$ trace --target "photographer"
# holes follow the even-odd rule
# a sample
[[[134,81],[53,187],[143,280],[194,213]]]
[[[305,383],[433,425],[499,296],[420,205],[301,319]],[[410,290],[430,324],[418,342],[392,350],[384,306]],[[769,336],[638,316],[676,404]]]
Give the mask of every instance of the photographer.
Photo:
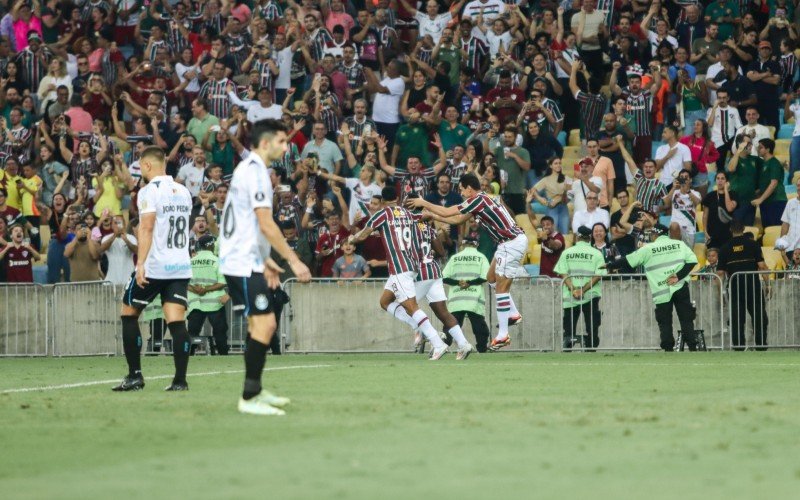
[[[100,253],[98,244],[89,237],[91,230],[85,220],[78,223],[76,227],[75,237],[71,242],[67,244],[63,255],[68,259],[70,267],[71,282],[80,282],[101,280],[101,275],[98,265],[100,258]]]
[[[664,203],[667,208],[672,207],[672,211],[670,227],[670,236],[674,239],[681,239],[689,248],[693,248],[696,231],[696,216],[695,207],[702,202],[701,194],[691,188],[692,182],[691,173],[685,169],[680,171],[669,192],[663,199]]]

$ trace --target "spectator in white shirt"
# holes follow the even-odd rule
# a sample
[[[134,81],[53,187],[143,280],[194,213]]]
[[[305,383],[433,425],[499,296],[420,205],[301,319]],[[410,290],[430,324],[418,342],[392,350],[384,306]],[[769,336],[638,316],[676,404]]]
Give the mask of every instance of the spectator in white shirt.
[[[193,198],[197,197],[205,179],[205,171],[207,167],[205,152],[200,145],[193,148],[193,161],[181,167],[176,178],[177,182],[184,185],[189,191]]]
[[[577,233],[579,226],[593,227],[598,222],[603,224],[606,228],[610,227],[610,217],[609,212],[598,207],[599,195],[593,192],[587,194],[585,198],[588,207],[585,210],[575,211],[573,216],[572,227],[573,233]]]
[[[573,202],[573,208],[574,212],[586,210],[587,207],[586,196],[592,193],[598,195],[604,186],[603,179],[598,176],[590,176],[594,167],[593,163],[589,161],[581,161],[579,165],[579,171],[576,175],[568,196]]]
[[[137,238],[133,236],[131,228],[136,224],[132,221],[126,230],[124,220],[122,216],[115,216],[113,222],[113,232],[104,236],[101,241],[100,246],[100,251],[106,255],[108,260],[108,271],[104,279],[114,284],[122,285],[128,283],[134,270],[134,263],[133,258],[137,251]]]
[[[786,248],[784,249],[787,253],[800,252],[800,201],[797,197],[788,201],[781,218],[781,237],[785,239],[786,243]],[[800,191],[800,178],[795,184]]]
[[[662,140],[666,143],[658,148],[655,155],[655,159],[657,168],[661,169],[660,181],[668,188],[672,185],[679,172],[685,169],[691,171],[692,158],[691,157],[691,151],[688,147],[678,141],[678,129],[671,125],[665,125],[662,135]]]
[[[760,116],[759,112],[755,106],[749,106],[746,111],[745,118],[747,123],[736,131],[737,138],[740,134],[748,134],[752,139],[752,148],[750,154],[752,156],[758,156],[757,147],[761,139],[772,139],[772,135],[767,127],[758,123]],[[738,148],[738,142],[737,140],[731,150],[735,152]]]
[[[252,124],[264,119],[281,119],[283,112],[283,108],[272,101],[272,94],[269,88],[265,87],[259,88],[257,95],[258,100],[250,100],[244,101],[239,98],[234,91],[234,86],[230,82],[227,88],[229,98],[232,103],[247,110],[247,120]]]

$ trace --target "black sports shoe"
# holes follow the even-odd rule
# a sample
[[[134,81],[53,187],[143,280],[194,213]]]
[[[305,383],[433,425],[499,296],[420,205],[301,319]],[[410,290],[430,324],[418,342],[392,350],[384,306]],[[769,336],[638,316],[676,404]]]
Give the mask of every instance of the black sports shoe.
[[[117,392],[136,391],[143,389],[145,387],[145,383],[143,378],[140,374],[135,376],[126,376],[119,385],[112,388],[112,390]]]
[[[189,389],[188,384],[185,382],[177,382],[173,381],[169,386],[165,388],[165,391],[188,391]]]

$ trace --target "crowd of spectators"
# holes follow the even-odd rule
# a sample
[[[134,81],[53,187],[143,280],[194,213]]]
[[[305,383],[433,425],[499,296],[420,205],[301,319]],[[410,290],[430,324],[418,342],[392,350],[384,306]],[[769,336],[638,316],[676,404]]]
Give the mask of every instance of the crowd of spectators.
[[[379,207],[381,187],[396,184],[402,197],[419,196],[448,207],[462,202],[457,182],[467,171],[479,174],[484,190],[503,202],[529,234],[528,272],[554,276],[553,266],[579,226],[592,227],[592,242],[608,260],[634,251],[657,221],[668,222],[672,236],[699,250],[722,247],[731,237],[728,225],[736,218],[764,233],[763,246],[777,245],[782,267],[800,264],[800,210],[794,197],[800,170],[800,112],[797,53],[799,11],[794,0],[506,0],[301,0],[47,0],[0,1],[0,281],[31,282],[36,261],[46,261],[46,283],[106,279],[120,284],[128,281],[136,255],[136,194],[142,183],[137,157],[148,144],[162,147],[168,153],[169,171],[194,197],[192,240],[224,230],[223,207],[234,167],[248,152],[248,128],[263,117],[281,119],[291,130],[287,154],[271,166],[275,217],[291,245],[319,277],[386,277],[386,258],[377,236],[354,248],[344,242]],[[436,225],[445,260],[467,236],[490,259],[494,250],[491,240],[474,222],[461,228]],[[709,249],[708,266],[717,255]]]

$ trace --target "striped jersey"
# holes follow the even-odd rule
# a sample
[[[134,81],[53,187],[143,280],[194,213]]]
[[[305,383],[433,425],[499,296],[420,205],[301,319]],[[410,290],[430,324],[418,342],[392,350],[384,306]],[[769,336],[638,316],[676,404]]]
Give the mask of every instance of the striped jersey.
[[[353,135],[351,142],[351,149],[355,152],[359,141],[363,136],[368,135],[377,130],[377,127],[374,121],[365,115],[360,123],[354,115],[344,119]]]
[[[461,44],[461,48],[467,55],[464,62],[465,62],[467,69],[474,72],[479,70],[484,60],[488,54],[488,47],[482,40],[472,35],[469,39],[462,39]]]
[[[406,272],[417,272],[419,268],[418,258],[421,253],[419,238],[417,234],[417,226],[411,213],[405,208],[398,206],[387,206],[375,212],[366,223],[367,227],[380,231],[387,259],[389,274],[394,275]]]
[[[207,100],[209,113],[221,119],[229,117],[230,101],[227,92],[227,86],[230,81],[227,77],[218,81],[210,79],[203,84],[199,93],[199,98]]]
[[[629,88],[626,87],[623,92],[626,99],[626,104],[627,112],[631,114],[635,117],[635,122],[636,126],[634,132],[636,136],[647,136],[651,135],[651,111],[653,107],[653,101],[651,91],[642,89],[637,95],[632,94]]]
[[[339,119],[335,110],[341,106],[337,95],[330,90],[320,96],[322,103],[320,111],[320,119],[326,126],[328,131],[339,131]],[[309,106],[313,110],[316,105],[318,94],[314,93],[308,102]],[[332,104],[328,105],[327,101],[329,98]]]
[[[252,45],[252,41],[250,35],[247,33],[241,33],[239,34],[230,34],[225,38],[228,45],[228,52],[233,58],[237,67],[241,67],[246,58],[248,57],[249,49]]]
[[[151,62],[155,62],[157,53],[158,49],[163,49],[170,53],[172,49],[169,45],[166,40],[160,40],[156,41],[153,41],[150,47],[149,51],[144,54],[145,58]]]
[[[412,214],[416,221],[417,229],[417,235],[419,239],[420,254],[419,259],[419,273],[416,281],[423,281],[441,279],[442,275],[441,265],[436,258],[433,247],[433,242],[436,237],[436,230],[434,225],[428,221],[423,220],[421,214]]]
[[[349,89],[355,89],[365,86],[366,78],[363,67],[360,63],[355,61],[348,67],[343,61],[338,65],[337,69],[343,73],[347,79]]]
[[[259,84],[260,88],[265,88],[270,89],[271,92],[274,88],[274,82],[275,78],[272,72],[271,66],[268,64],[268,60],[263,61],[260,59],[256,59],[253,63],[252,67],[259,72]]]
[[[192,28],[192,23],[187,17],[182,20],[178,20],[164,14],[161,14],[162,21],[169,21],[167,24],[167,38],[170,49],[173,54],[180,54],[184,48],[191,47],[191,42],[186,38],[178,27],[178,23],[180,23],[190,32]]]
[[[579,90],[575,96],[575,98],[580,107],[581,118],[584,124],[585,134],[587,139],[594,139],[601,127],[602,117],[606,110],[606,98],[601,94],[589,94]]]
[[[315,32],[309,35],[310,43],[309,51],[312,57],[316,61],[321,61],[325,48],[329,42],[333,42],[333,39],[329,32],[324,28],[318,28]]]
[[[281,18],[283,14],[280,5],[276,2],[272,0],[269,0],[266,4],[258,8],[260,16],[264,19],[268,21],[277,20]]]
[[[518,226],[505,207],[504,207],[484,193],[480,193],[458,204],[459,212],[463,214],[469,214],[473,215],[494,241],[499,244],[512,240],[523,233],[522,229]]]
[[[636,189],[636,200],[640,202],[644,210],[651,213],[655,213],[660,205],[663,197],[668,194],[666,187],[661,182],[657,175],[650,179],[645,178],[640,169],[634,176],[634,182]]]
[[[716,147],[718,148],[726,144],[735,139],[736,132],[742,125],[741,118],[737,108],[729,107],[723,108],[719,107],[715,109],[713,108],[709,109],[707,115],[707,122],[714,113],[714,122],[710,132],[711,139]]]
[[[28,47],[18,53],[16,60],[19,70],[19,74],[23,82],[29,85],[30,89],[38,89],[41,80],[45,75],[47,67],[52,59],[53,55],[49,49],[43,48],[40,49],[44,60],[41,58]]]

